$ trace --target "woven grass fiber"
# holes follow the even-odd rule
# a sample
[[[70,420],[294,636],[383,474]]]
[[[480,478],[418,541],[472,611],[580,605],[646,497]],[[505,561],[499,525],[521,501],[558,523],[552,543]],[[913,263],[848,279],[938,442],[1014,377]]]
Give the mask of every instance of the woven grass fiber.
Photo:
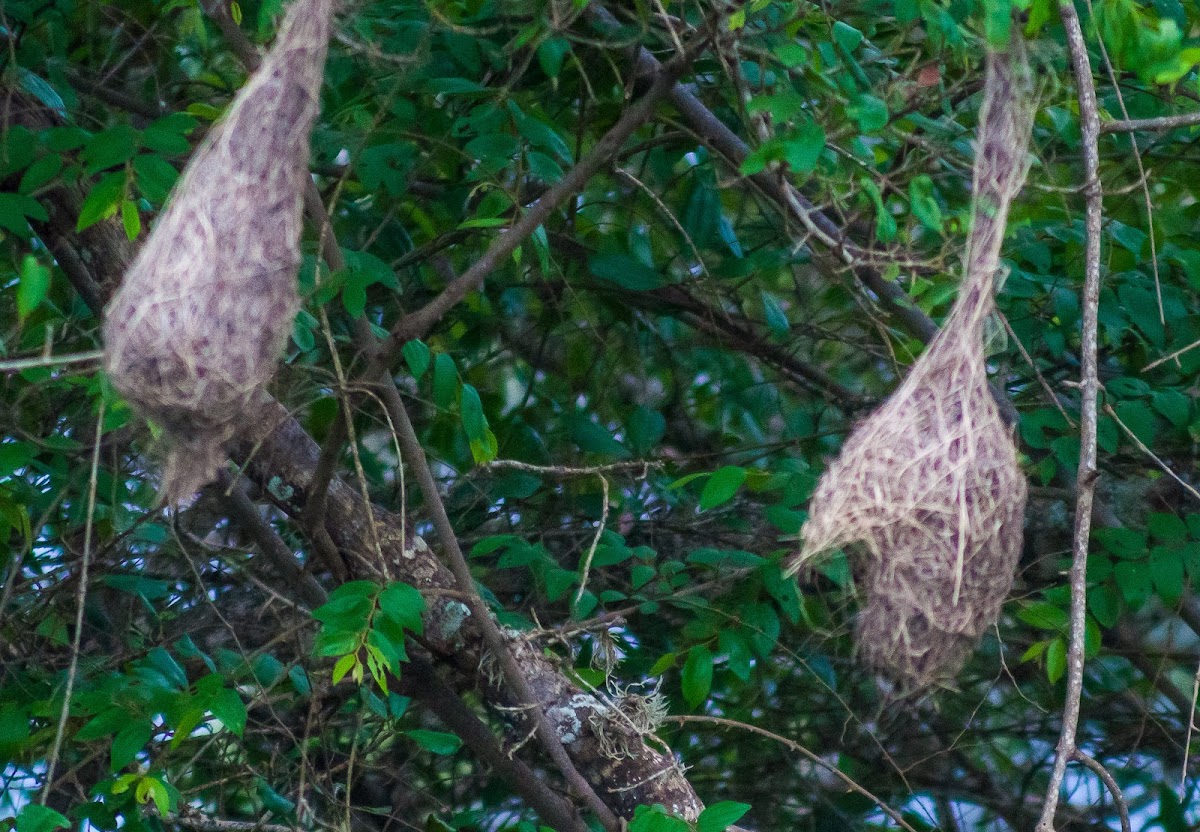
[[[224,447],[248,413],[252,397],[272,378],[299,305],[296,284],[302,216],[302,198],[308,175],[311,130],[317,113],[334,0],[296,0],[287,13],[272,48],[191,159],[162,214],[107,309],[104,322],[105,368],[117,389],[145,416],[163,427],[168,442],[161,494],[174,505],[211,481],[226,458]]]
[[[864,597],[856,622],[857,652],[867,665],[898,682],[907,691],[923,690],[954,676],[997,617],[1011,587],[1022,544],[1026,487],[1011,434],[988,387],[983,339],[985,321],[994,309],[995,278],[1010,205],[1024,183],[1034,107],[1031,75],[1019,39],[1008,50],[990,53],[976,143],[971,231],[968,236],[962,290],[944,326],[891,397],[852,431],[838,457],[819,480],[802,533],[803,546],[788,575],[817,555],[850,545],[856,581]]]

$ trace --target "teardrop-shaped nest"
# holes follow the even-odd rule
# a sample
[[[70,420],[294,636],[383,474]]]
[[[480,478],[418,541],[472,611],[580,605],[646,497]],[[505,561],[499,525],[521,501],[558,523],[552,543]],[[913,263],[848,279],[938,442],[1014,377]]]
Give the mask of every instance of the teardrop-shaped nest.
[[[1026,483],[1019,466],[1013,439],[987,384],[982,325],[994,308],[994,283],[1009,205],[1024,183],[1033,110],[1030,75],[1019,40],[1006,52],[990,53],[975,165],[972,231],[968,240],[964,287],[944,326],[896,393],[852,431],[839,456],[819,480],[802,533],[803,547],[789,573],[817,554],[858,543],[862,549],[853,566],[864,597],[856,628],[857,649],[863,661],[911,690],[921,690],[955,675],[973,650],[980,636],[992,626],[1011,587],[1022,544]]]
[[[332,0],[296,0],[285,17],[275,44],[191,159],[167,206],[106,310],[104,326],[105,368],[117,389],[145,416],[164,427],[169,447],[161,491],[171,504],[186,498],[213,478],[225,458],[224,446],[248,412],[253,395],[272,378],[299,305],[296,284],[302,216],[302,198],[308,175],[311,130],[317,114],[332,12]]]

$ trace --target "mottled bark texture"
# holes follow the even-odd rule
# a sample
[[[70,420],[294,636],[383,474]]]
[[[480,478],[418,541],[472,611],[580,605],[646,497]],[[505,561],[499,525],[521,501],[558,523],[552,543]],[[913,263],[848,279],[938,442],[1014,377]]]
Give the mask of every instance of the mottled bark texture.
[[[238,429],[255,392],[272,378],[299,305],[296,283],[302,225],[302,195],[308,179],[309,137],[317,114],[333,0],[296,0],[287,13],[273,48],[192,157],[169,202],[106,311],[104,331],[106,369],[115,386],[142,414],[164,426],[169,443],[162,483],[163,495],[172,503],[185,499],[213,478],[225,459],[224,445]]]
[[[507,631],[505,635],[541,706],[545,710],[578,770],[617,815],[629,818],[638,805],[661,804],[689,819],[697,817],[703,806],[672,754],[656,749],[621,706],[623,702],[587,692],[568,680],[554,658],[518,633]],[[383,577],[405,581],[425,591],[427,599],[424,642],[434,655],[463,672],[458,677],[478,684],[489,704],[507,712],[516,705],[498,672],[488,671],[492,664],[466,605],[449,593],[457,586],[450,571],[400,516],[374,505],[369,509],[356,489],[335,477],[327,489],[324,518],[332,540],[354,577]],[[260,397],[260,415],[250,421],[250,430],[238,436],[232,446],[234,457],[248,459],[247,473],[263,484],[278,476],[275,489],[290,488],[289,509],[301,518],[308,505],[320,455],[318,446],[281,404],[264,396]]]

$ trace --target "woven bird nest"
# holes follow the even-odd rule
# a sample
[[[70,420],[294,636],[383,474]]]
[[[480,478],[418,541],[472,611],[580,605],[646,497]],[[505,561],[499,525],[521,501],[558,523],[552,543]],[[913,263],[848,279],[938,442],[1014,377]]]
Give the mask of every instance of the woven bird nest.
[[[171,199],[107,309],[104,324],[105,368],[117,389],[145,416],[164,427],[168,444],[162,491],[168,502],[178,503],[212,480],[225,458],[224,446],[247,415],[253,395],[272,377],[299,305],[296,284],[302,216],[302,197],[308,176],[309,136],[318,110],[333,0],[296,0],[285,18],[273,47],[191,159]]]
[[[1011,434],[988,387],[983,340],[985,319],[994,311],[994,285],[1009,206],[1024,182],[1033,111],[1030,73],[1019,40],[1007,52],[990,53],[976,146],[972,224],[968,240],[963,288],[943,328],[916,363],[900,388],[877,410],[853,429],[839,456],[819,480],[802,533],[803,547],[789,574],[816,555],[852,544],[861,544],[853,566],[864,600],[857,619],[856,646],[864,662],[911,690],[922,690],[957,673],[982,634],[995,622],[1012,583],[1022,543],[1026,487]]]

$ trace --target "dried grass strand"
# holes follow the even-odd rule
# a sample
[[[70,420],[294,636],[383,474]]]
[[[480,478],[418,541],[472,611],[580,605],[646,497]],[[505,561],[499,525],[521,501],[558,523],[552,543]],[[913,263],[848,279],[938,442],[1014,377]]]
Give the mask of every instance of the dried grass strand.
[[[983,339],[985,321],[994,309],[995,280],[1009,207],[1024,182],[1033,112],[1032,81],[1021,43],[1015,39],[1009,50],[990,53],[977,139],[971,231],[966,245],[963,288],[945,324],[896,393],[852,431],[841,452],[819,481],[803,531],[803,549],[788,570],[790,575],[813,556],[858,543],[855,572],[865,599],[856,623],[858,652],[865,663],[913,690],[923,689],[954,675],[995,620],[1011,586],[1021,546],[1026,487],[1010,432],[988,387]]]
[[[283,20],[276,42],[189,162],[168,204],[107,309],[104,323],[105,367],[117,389],[146,417],[163,426],[168,444],[161,491],[168,502],[178,503],[212,480],[226,458],[224,447],[248,412],[253,395],[272,378],[299,306],[296,283],[300,252],[302,194],[307,181],[311,130],[319,109],[319,98],[334,0],[296,0]]]

